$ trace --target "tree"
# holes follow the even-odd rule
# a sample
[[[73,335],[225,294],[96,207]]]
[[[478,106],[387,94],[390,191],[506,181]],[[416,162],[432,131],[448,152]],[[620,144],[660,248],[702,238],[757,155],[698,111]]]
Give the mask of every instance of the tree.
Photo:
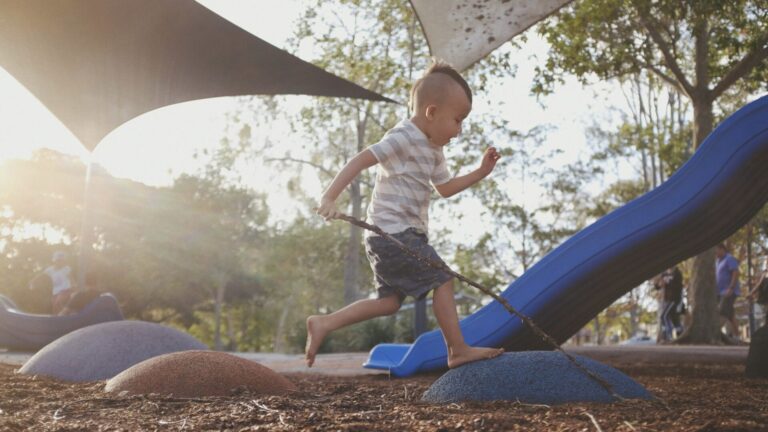
[[[482,279],[495,281],[491,286],[506,283],[528,269],[537,261],[584,226],[588,200],[583,186],[598,173],[586,164],[577,161],[556,169],[547,165],[548,161],[558,156],[560,150],[546,150],[542,144],[546,141],[547,128],[535,127],[525,133],[510,131],[504,126],[497,129],[507,131],[505,138],[499,138],[497,142],[507,150],[507,155],[494,173],[493,181],[486,182],[472,189],[470,195],[483,203],[481,209],[473,210],[488,228],[486,235],[482,236],[476,244],[468,248],[460,247],[456,256],[464,258],[458,262],[461,271],[467,271],[469,275],[476,274],[481,268],[492,275],[477,275]],[[525,202],[532,196],[538,197],[534,206]],[[465,259],[470,253],[475,259]]]
[[[89,272],[94,273],[101,288],[116,295],[126,316],[150,321],[174,323],[187,327],[194,323],[196,310],[211,303],[219,313],[214,321],[220,324],[224,302],[251,301],[261,290],[250,269],[249,258],[264,246],[260,241],[267,215],[262,196],[250,190],[228,183],[228,169],[210,169],[199,176],[181,175],[172,187],[152,187],[128,180],[116,179],[96,166],[93,174],[91,192],[95,205],[93,210],[94,246]],[[29,161],[6,161],[0,168],[0,261],[0,282],[4,293],[9,294],[26,310],[45,312],[43,292],[38,298],[31,297],[26,285],[32,276],[50,262],[51,251],[58,249],[73,251],[72,245],[77,243],[83,190],[82,179],[86,167],[76,158],[43,149]],[[214,155],[221,165],[227,166],[226,154],[234,152],[233,146],[222,146]]]
[[[50,264],[52,251],[58,250],[66,251],[73,257],[75,239],[80,215],[77,208],[82,192],[82,178],[84,168],[77,158],[63,155],[52,151],[42,150],[35,153],[30,161],[8,160],[0,164],[0,231],[0,287],[2,293],[9,296],[24,310],[40,313],[51,313],[50,292],[29,291],[28,284],[37,273]]]
[[[327,313],[332,311],[335,305],[342,305],[342,292],[327,288],[341,285],[343,274],[343,258],[347,249],[344,226],[335,224],[325,224],[318,226],[318,221],[298,218],[294,221],[281,229],[272,230],[270,237],[265,240],[270,247],[256,259],[255,267],[273,294],[266,302],[273,315],[269,336],[272,347],[279,352],[291,351],[295,348],[303,349],[304,325],[307,316],[320,311]],[[301,339],[299,346],[292,346],[292,340]],[[300,335],[293,333],[298,327]],[[369,270],[365,275],[370,277]]]
[[[239,129],[236,137],[230,137],[227,129],[218,147],[206,155],[208,159],[197,175],[181,175],[174,181],[173,190],[181,195],[191,209],[190,214],[174,222],[184,222],[187,242],[183,243],[181,253],[195,253],[194,268],[188,266],[184,270],[192,274],[197,282],[208,289],[214,308],[214,344],[216,349],[222,349],[221,330],[226,298],[248,297],[248,292],[231,292],[231,288],[244,286],[237,281],[254,280],[256,275],[250,274],[248,262],[255,251],[263,247],[261,243],[268,215],[264,194],[259,194],[244,185],[243,175],[237,163],[247,151],[252,138],[250,129],[246,127]],[[257,284],[249,283],[245,287],[256,287]]]
[[[545,67],[539,69],[533,88],[538,93],[550,92],[565,74],[573,74],[585,83],[595,77],[606,80],[648,70],[692,103],[693,141],[696,149],[713,129],[717,113],[724,115],[744,100],[742,95],[753,93],[768,83],[768,70],[762,66],[768,56],[768,2],[761,0],[717,1],[583,0],[563,9],[552,19],[538,28],[552,47]],[[692,280],[693,294],[693,310],[691,324],[683,340],[692,343],[716,343],[720,340],[714,282],[714,251],[708,250],[694,259]],[[720,110],[714,110],[719,101]]]

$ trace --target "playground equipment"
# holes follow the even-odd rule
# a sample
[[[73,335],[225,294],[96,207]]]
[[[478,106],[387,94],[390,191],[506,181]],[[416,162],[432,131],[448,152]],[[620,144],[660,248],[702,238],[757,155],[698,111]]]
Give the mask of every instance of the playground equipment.
[[[212,396],[230,396],[236,389],[247,389],[250,393],[262,396],[271,395],[280,395],[296,392],[297,388],[291,381],[269,368],[254,361],[248,360],[229,353],[213,351],[194,350],[165,354],[147,359],[123,371],[106,382],[105,391],[109,393],[148,394],[153,393],[188,398]]]
[[[436,380],[424,394],[422,400],[435,403],[445,403],[465,401],[483,401],[504,400],[517,401],[522,403],[551,405],[573,402],[594,402],[609,403],[618,401],[612,392],[624,399],[651,399],[652,395],[641,385],[617,369],[584,356],[576,356],[578,363],[593,371],[610,384],[611,392],[592,379],[560,353],[551,351],[527,351],[523,352],[506,353],[498,357],[480,362],[471,363],[449,371]]]
[[[692,158],[662,185],[595,222],[559,246],[506,288],[501,295],[516,309],[528,316],[545,332],[561,343],[573,335],[598,313],[631,289],[673,264],[706,250],[733,233],[759,211],[768,199],[768,97],[764,96],[742,108],[720,124],[705,140]],[[493,301],[459,323],[466,340],[472,346],[501,346],[510,351],[550,349],[543,341],[503,308],[500,303]],[[413,344],[380,344],[373,348],[364,367],[387,370],[395,376],[446,368],[446,350],[441,333],[436,330],[421,335]]]
[[[60,316],[31,314],[20,311],[13,301],[4,296],[0,295],[0,347],[24,351],[35,351],[45,346],[64,335],[86,326],[109,321],[123,320],[122,313],[115,297],[110,294],[102,294],[91,302],[81,311],[75,314]]]
[[[112,378],[127,369],[145,360],[161,355],[180,351],[197,350],[206,350],[207,346],[189,334],[168,326],[142,321],[122,320],[96,324],[76,330],[47,345],[35,354],[19,369],[19,373],[27,375],[39,375],[51,377],[64,381],[75,382],[95,381]]]

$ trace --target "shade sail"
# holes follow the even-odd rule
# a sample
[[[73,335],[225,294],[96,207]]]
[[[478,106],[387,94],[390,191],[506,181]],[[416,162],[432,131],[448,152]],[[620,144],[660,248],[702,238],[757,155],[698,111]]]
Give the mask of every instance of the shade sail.
[[[43,103],[89,150],[93,150],[107,133],[130,119],[160,107],[186,101],[220,96],[294,94],[345,97],[389,101],[384,97],[318,68],[260,39],[192,0],[3,0],[0,4],[0,64]]]
[[[572,0],[410,0],[418,17],[430,48],[432,55],[449,63],[458,70],[465,70],[501,45],[539,21],[545,18]]]

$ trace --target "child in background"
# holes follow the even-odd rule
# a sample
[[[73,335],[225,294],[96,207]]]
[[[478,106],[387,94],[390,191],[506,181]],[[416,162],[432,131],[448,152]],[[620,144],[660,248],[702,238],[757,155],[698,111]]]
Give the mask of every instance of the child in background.
[[[414,113],[411,119],[403,120],[386,134],[382,140],[359,153],[344,166],[323,194],[317,213],[328,221],[340,215],[335,202],[341,193],[362,170],[378,164],[376,181],[366,221],[377,226],[423,256],[434,261],[442,261],[428,241],[428,211],[433,188],[443,197],[449,197],[466,189],[491,174],[500,156],[494,147],[486,149],[478,168],[468,174],[452,178],[448,171],[442,148],[460,133],[462,122],[470,112],[472,105],[471,89],[459,73],[447,64],[435,63],[411,88],[411,105]],[[453,277],[443,271],[435,269],[408,255],[387,239],[366,231],[365,245],[367,256],[371,264],[379,298],[360,300],[328,315],[314,315],[307,318],[306,364],[311,367],[324,338],[332,331],[364,320],[396,313],[407,295],[420,300],[433,290],[433,310],[444,337],[448,354],[448,367],[453,368],[469,362],[495,357],[503,353],[503,349],[471,347],[467,345],[461,332],[454,300]]]
[[[52,302],[51,310],[52,314],[56,315],[64,308],[73,292],[73,285],[71,269],[67,262],[67,257],[65,253],[61,251],[55,251],[52,256],[52,265],[45,269],[30,282],[29,287],[34,290],[43,285],[50,286],[50,291]]]

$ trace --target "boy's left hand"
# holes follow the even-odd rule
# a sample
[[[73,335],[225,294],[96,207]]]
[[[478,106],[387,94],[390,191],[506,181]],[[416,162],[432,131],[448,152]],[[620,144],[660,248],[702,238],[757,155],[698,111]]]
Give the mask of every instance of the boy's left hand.
[[[480,170],[486,175],[488,175],[492,172],[501,156],[497,151],[495,147],[489,147],[485,152],[482,159],[481,164]]]

